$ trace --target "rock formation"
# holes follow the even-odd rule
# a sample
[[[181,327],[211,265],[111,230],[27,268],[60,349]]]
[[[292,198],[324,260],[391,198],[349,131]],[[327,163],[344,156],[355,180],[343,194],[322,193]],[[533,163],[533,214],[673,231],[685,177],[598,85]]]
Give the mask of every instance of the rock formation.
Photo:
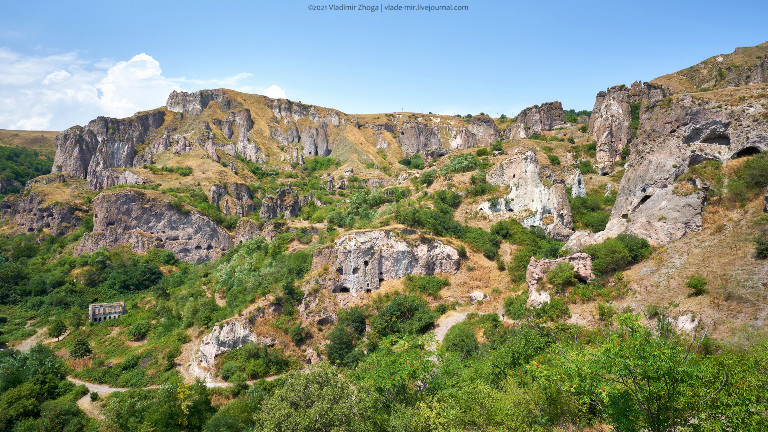
[[[513,139],[524,139],[529,137],[533,134],[541,134],[545,131],[550,131],[563,124],[565,117],[561,102],[556,101],[526,108],[518,114],[513,125],[507,129],[507,137]]]
[[[424,154],[430,157],[438,156],[446,154],[448,150],[444,148],[440,140],[440,130],[438,126],[432,125],[422,122],[408,120],[403,122],[400,128],[400,134],[398,141],[404,154],[411,155],[418,153]]]
[[[42,176],[28,181],[21,195],[8,195],[0,204],[0,220],[13,220],[24,232],[34,232],[39,229],[47,229],[54,235],[61,236],[75,230],[82,224],[82,220],[87,210],[81,204],[58,201],[43,197],[36,189],[56,183],[65,184],[76,179],[64,174],[53,174]]]
[[[546,227],[551,236],[561,239],[565,239],[572,234],[573,222],[565,186],[563,179],[558,179],[549,187],[542,182],[538,159],[532,150],[518,150],[512,157],[505,160],[491,169],[487,175],[488,182],[495,185],[510,186],[510,192],[506,197],[493,201],[486,201],[477,208],[493,217],[503,219],[512,217],[520,221],[526,227],[537,226]]]
[[[274,339],[269,337],[257,336],[253,331],[251,325],[247,320],[240,318],[236,318],[217,324],[210,333],[203,337],[189,370],[197,377],[206,380],[211,380],[214,371],[217,356],[231,350],[250,343],[256,343],[272,347],[275,343]]]
[[[134,252],[143,253],[152,248],[160,248],[172,251],[178,259],[197,264],[217,258],[232,247],[232,242],[228,234],[212,220],[194,210],[172,205],[168,197],[153,191],[119,189],[99,194],[93,201],[94,217],[94,228],[92,233],[86,233],[75,250],[75,254],[90,253],[102,247],[109,247],[121,244],[128,244]]]
[[[339,237],[332,247],[321,248],[316,251],[313,261],[313,268],[319,268],[326,264],[332,271],[333,292],[368,292],[378,289],[381,282],[403,277],[409,274],[431,275],[438,273],[454,274],[459,270],[460,261],[457,250],[437,240],[421,240],[411,243],[400,238],[400,232],[387,230],[370,230],[350,233]]]
[[[622,150],[626,147],[630,139],[631,104],[644,102],[649,103],[665,97],[671,92],[667,88],[637,81],[630,87],[619,85],[598,93],[589,123],[589,133],[597,144],[596,157],[597,161],[596,168],[601,175],[610,174],[613,170],[613,164],[618,160]]]
[[[723,161],[768,150],[768,124],[764,122],[765,108],[748,100],[732,105],[724,105],[718,100],[686,94],[682,94],[649,102],[641,111],[638,139],[632,142],[630,155],[625,166],[626,171],[619,186],[617,198],[605,231],[599,233],[577,232],[564,247],[571,250],[579,250],[585,245],[600,242],[626,231],[647,239],[654,246],[681,238],[685,233],[701,230],[701,217],[709,185],[701,179],[691,178],[687,186],[681,188],[677,179],[691,167],[708,160]]]
[[[224,215],[230,215],[245,216],[254,211],[254,204],[251,198],[252,197],[250,189],[245,183],[230,183],[225,185],[217,184],[212,185],[210,193],[210,202],[218,207]]]
[[[303,146],[303,154],[306,156],[328,156],[331,152],[328,141],[327,134],[327,127],[325,124],[321,124],[317,127],[311,126],[306,126],[301,135],[301,142]]]
[[[274,196],[268,196],[263,199],[259,216],[262,221],[268,221],[283,216],[287,219],[298,215],[301,208],[301,203],[299,195],[289,188],[283,188],[278,190]]]
[[[573,265],[576,279],[586,282],[594,278],[592,271],[592,260],[589,254],[583,253],[579,253],[554,260],[548,259],[544,259],[538,260],[532,256],[526,271],[526,280],[529,292],[527,304],[530,307],[539,307],[545,303],[548,303],[551,299],[550,293],[542,290],[540,284],[548,272],[553,269],[560,263],[567,263]]]
[[[169,111],[179,112],[190,115],[199,115],[206,109],[211,102],[217,103],[222,111],[227,111],[233,108],[235,104],[226,94],[223,90],[219,89],[213,90],[202,90],[190,93],[181,91],[173,91],[167,99],[166,106]]]

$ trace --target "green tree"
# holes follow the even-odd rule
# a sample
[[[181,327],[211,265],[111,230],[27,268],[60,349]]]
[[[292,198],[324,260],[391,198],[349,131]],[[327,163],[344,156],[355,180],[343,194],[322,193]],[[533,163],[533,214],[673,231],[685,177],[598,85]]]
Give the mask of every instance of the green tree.
[[[89,356],[92,352],[92,350],[87,339],[83,337],[75,339],[73,347],[69,353],[75,358],[83,358]]]
[[[356,386],[336,370],[324,363],[308,372],[296,372],[287,377],[284,386],[265,399],[260,410],[256,415],[257,430],[268,432],[336,431],[340,432],[375,429],[372,424],[374,411],[371,397],[364,392],[358,390]]]
[[[458,355],[462,358],[466,358],[475,354],[479,347],[478,341],[473,330],[463,323],[458,323],[451,327],[446,334],[442,346],[443,350],[450,353],[454,353]]]
[[[58,319],[49,325],[48,330],[48,336],[54,338],[58,338],[66,332],[67,328],[66,324],[60,319]]]

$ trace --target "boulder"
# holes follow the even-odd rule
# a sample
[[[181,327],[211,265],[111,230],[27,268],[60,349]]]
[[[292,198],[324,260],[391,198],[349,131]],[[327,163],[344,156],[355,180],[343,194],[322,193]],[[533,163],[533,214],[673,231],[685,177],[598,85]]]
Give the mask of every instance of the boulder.
[[[485,301],[489,299],[489,296],[488,296],[482,292],[478,291],[475,291],[471,293],[470,292],[469,297],[471,304],[476,304],[481,301]]]
[[[526,273],[526,280],[529,293],[529,297],[527,303],[528,307],[538,307],[550,301],[551,297],[547,291],[541,290],[540,284],[548,272],[553,269],[560,263],[568,263],[574,266],[575,277],[584,282],[587,282],[595,277],[592,271],[592,259],[587,253],[578,253],[569,256],[553,260],[549,259],[544,259],[538,260],[532,257],[528,265]]]

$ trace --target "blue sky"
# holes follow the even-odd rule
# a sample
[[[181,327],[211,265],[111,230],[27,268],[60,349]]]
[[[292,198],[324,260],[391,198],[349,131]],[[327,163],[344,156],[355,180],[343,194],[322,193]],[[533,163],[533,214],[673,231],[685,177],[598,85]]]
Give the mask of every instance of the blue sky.
[[[445,113],[479,113],[515,115],[526,106],[554,100],[561,100],[565,108],[592,109],[595,93],[612,85],[650,79],[690,66],[713,55],[732,52],[735,47],[756,45],[768,39],[768,2],[658,1],[639,2],[438,0],[394,1],[387,3],[289,0],[280,2],[246,1],[202,2],[196,1],[50,1],[4,2],[0,19],[0,128],[60,130],[102,115],[121,117],[163,105],[170,90],[226,87],[336,108],[349,113],[407,111]],[[308,5],[351,4],[379,5],[396,4],[467,5],[469,11],[389,12],[309,10]]]

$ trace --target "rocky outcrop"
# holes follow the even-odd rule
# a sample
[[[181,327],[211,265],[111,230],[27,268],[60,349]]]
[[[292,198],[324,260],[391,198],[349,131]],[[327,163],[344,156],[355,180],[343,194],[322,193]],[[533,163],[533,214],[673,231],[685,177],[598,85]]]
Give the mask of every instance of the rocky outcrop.
[[[236,227],[235,232],[234,244],[236,245],[250,240],[261,235],[261,228],[260,224],[256,221],[252,219],[244,217],[238,220]]]
[[[768,125],[764,121],[766,110],[759,101],[750,100],[734,105],[725,105],[717,99],[709,99],[688,94],[682,94],[648,103],[642,111],[638,139],[631,143],[631,151],[625,167],[626,171],[619,186],[617,198],[605,231],[595,234],[584,232],[576,233],[564,247],[575,251],[586,245],[600,242],[626,231],[647,239],[653,245],[663,244],[680,238],[687,233],[700,230],[702,225],[701,215],[706,201],[706,191],[709,187],[705,180],[693,177],[682,184],[677,179],[690,168],[708,160],[723,161],[768,150]]]
[[[43,186],[55,183],[63,184],[72,180],[72,177],[60,174],[37,177],[27,182],[25,189],[19,196],[9,194],[0,204],[0,220],[13,220],[24,232],[34,232],[39,229],[49,230],[54,235],[58,236],[67,234],[77,229],[81,224],[86,211],[80,204],[47,200],[34,191],[35,187]]]
[[[514,155],[494,167],[487,175],[488,182],[495,185],[510,186],[510,192],[506,197],[495,200],[483,202],[477,209],[497,219],[515,218],[527,227],[536,226],[545,227],[551,235],[559,239],[565,239],[572,234],[573,222],[564,180],[556,178],[554,183],[550,186],[545,186],[542,181],[538,159],[532,150],[518,150]]]
[[[269,196],[263,199],[259,216],[262,221],[268,221],[283,216],[287,219],[298,215],[301,208],[301,201],[299,195],[289,188],[283,188],[278,190],[274,196]]]
[[[475,291],[469,294],[470,303],[474,305],[478,303],[478,302],[485,301],[489,299],[489,296],[480,291]]]
[[[507,129],[507,137],[514,139],[525,139],[529,137],[533,134],[541,134],[545,131],[550,131],[564,124],[565,117],[561,102],[556,101],[526,108],[518,114],[513,125]]]
[[[578,253],[569,256],[553,260],[549,259],[544,259],[538,260],[532,256],[530,260],[526,272],[526,278],[529,294],[527,305],[530,307],[539,307],[545,303],[548,303],[551,299],[550,293],[541,289],[541,281],[546,277],[547,273],[561,263],[566,263],[571,264],[574,268],[575,277],[583,282],[587,282],[595,277],[592,271],[592,260],[589,254],[583,253]]]
[[[418,240],[411,242],[401,239],[401,232],[388,230],[371,230],[350,233],[338,238],[332,247],[321,248],[316,251],[313,261],[313,268],[320,268],[326,265],[332,270],[329,282],[334,292],[368,292],[378,289],[381,282],[400,278],[410,274],[432,275],[438,273],[454,274],[459,270],[460,260],[456,249],[437,240]]]
[[[212,185],[210,193],[210,202],[218,207],[224,215],[230,215],[245,216],[254,211],[254,204],[251,198],[252,197],[250,189],[245,183],[234,183],[230,182],[225,185],[217,184]]]
[[[327,127],[325,124],[321,124],[317,127],[311,126],[306,126],[301,135],[301,142],[303,146],[303,154],[306,156],[328,156],[332,152],[328,142],[327,133]]]
[[[400,128],[400,134],[398,141],[404,154],[409,155],[420,153],[432,157],[440,156],[445,154],[449,151],[442,146],[440,139],[440,130],[438,126],[416,121],[404,121]]]
[[[165,114],[164,110],[156,110],[126,119],[119,119],[100,117],[92,121],[85,127],[76,126],[58,134],[56,141],[56,152],[52,172],[67,172],[77,177],[89,180],[91,188],[96,190],[106,188],[104,171],[113,168],[133,167],[135,155],[135,147],[152,138],[156,131],[164,122]]]
[[[589,123],[589,133],[597,144],[596,157],[597,161],[596,168],[601,175],[612,173],[614,163],[618,160],[622,151],[627,145],[631,136],[630,124],[631,120],[631,104],[646,104],[656,101],[669,95],[671,91],[663,87],[647,83],[636,81],[629,87],[622,85],[612,87],[602,92],[598,93]]]
[[[236,103],[226,95],[224,91],[220,89],[202,90],[190,93],[182,91],[173,91],[169,96],[166,103],[167,110],[184,113],[190,115],[199,115],[206,109],[211,102],[217,103],[221,111],[227,111],[235,107]]]
[[[493,119],[486,115],[479,115],[471,118],[468,129],[475,137],[478,146],[489,146],[494,142],[499,139],[499,131]]]
[[[251,325],[245,318],[235,318],[216,325],[210,333],[203,337],[188,370],[196,377],[208,381],[212,381],[215,374],[216,358],[221,354],[250,343],[255,343],[266,346],[275,346],[275,340],[267,336],[260,336],[254,333]]]
[[[109,247],[121,244],[128,244],[134,252],[143,253],[152,248],[160,248],[172,251],[178,259],[197,264],[217,258],[232,247],[232,242],[228,234],[208,217],[184,206],[173,206],[167,196],[151,191],[119,189],[100,194],[93,200],[94,218],[94,228],[92,233],[85,234],[75,250],[75,254],[90,253],[102,247]]]

